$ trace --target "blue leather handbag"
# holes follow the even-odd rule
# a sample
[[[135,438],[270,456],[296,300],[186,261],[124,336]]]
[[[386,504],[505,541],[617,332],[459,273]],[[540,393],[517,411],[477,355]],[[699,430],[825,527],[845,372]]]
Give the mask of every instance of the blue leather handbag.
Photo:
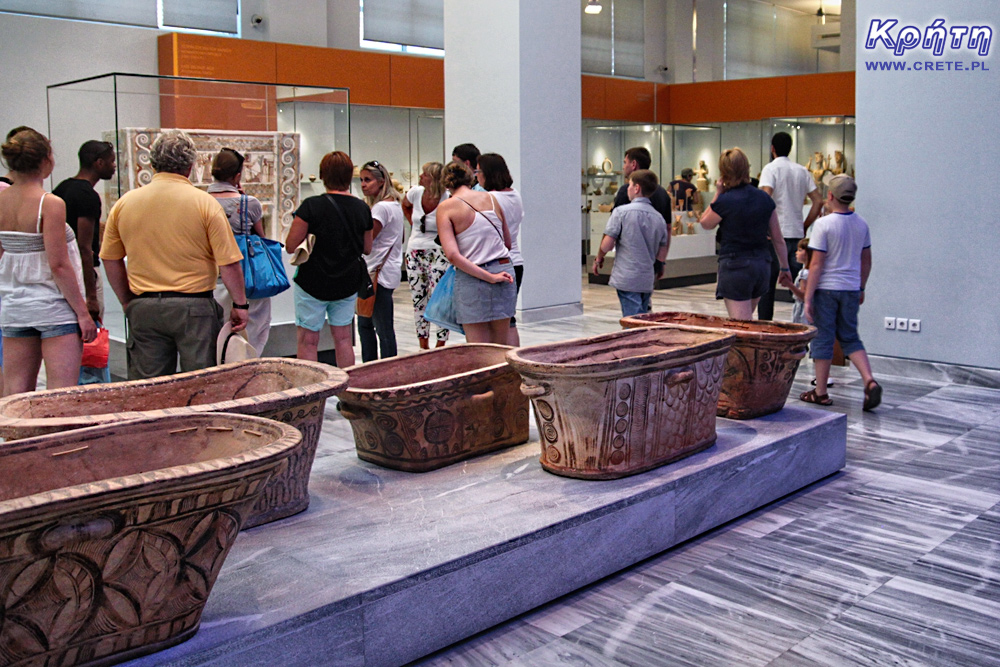
[[[247,215],[247,195],[241,195],[240,208],[241,234],[234,236],[243,256],[241,263],[243,271],[247,299],[260,299],[274,296],[288,289],[290,285],[281,257],[282,247],[279,242],[250,233],[251,228]]]

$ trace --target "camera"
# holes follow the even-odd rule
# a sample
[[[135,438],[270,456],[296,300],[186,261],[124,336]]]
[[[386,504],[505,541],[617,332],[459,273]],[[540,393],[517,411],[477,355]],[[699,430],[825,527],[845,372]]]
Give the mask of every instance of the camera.
[[[260,27],[264,22],[264,17],[258,14],[253,14],[251,17],[251,22],[254,27]]]

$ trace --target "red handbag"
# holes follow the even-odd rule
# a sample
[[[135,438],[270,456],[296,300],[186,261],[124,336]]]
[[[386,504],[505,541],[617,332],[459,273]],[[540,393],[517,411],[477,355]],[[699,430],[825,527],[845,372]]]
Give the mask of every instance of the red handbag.
[[[102,327],[98,329],[96,338],[91,342],[83,344],[83,350],[81,366],[99,369],[108,368],[109,350],[110,343],[108,330]]]

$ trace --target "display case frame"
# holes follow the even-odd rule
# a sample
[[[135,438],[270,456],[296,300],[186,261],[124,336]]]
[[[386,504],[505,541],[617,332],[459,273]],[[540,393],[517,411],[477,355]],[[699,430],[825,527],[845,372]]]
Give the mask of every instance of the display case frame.
[[[148,148],[163,129],[182,128],[194,138],[199,156],[191,177],[196,187],[205,188],[211,182],[210,165],[215,153],[223,147],[234,148],[247,156],[243,177],[244,188],[261,200],[265,213],[265,233],[272,238],[283,239],[303,194],[319,194],[302,191],[303,174],[317,174],[320,155],[335,149],[351,154],[351,113],[349,89],[343,88],[112,72],[46,86],[48,131],[57,161],[50,187],[78,172],[77,150],[85,140],[104,139],[114,144],[119,168],[115,175],[95,188],[102,200],[102,224],[114,202],[127,191],[152,179]],[[272,298],[271,335],[264,354],[271,357],[295,355],[296,339],[293,294],[292,289]],[[111,373],[119,378],[125,375],[124,343],[127,331],[123,309],[110,288],[105,291],[105,324],[111,336]],[[314,114],[309,122],[300,117],[279,121],[279,107],[292,103],[320,105],[326,113]],[[319,349],[327,361],[334,344],[328,331],[322,331]],[[317,145],[315,165],[303,167],[303,146]],[[291,276],[294,272],[285,255],[286,270]]]

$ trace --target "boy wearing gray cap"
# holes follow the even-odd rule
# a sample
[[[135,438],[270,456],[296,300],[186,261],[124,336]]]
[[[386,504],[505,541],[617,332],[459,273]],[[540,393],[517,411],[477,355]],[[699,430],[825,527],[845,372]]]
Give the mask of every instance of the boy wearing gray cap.
[[[826,206],[831,213],[817,220],[811,228],[809,247],[812,251],[805,297],[806,318],[817,327],[818,333],[811,346],[816,375],[816,388],[799,395],[801,401],[822,405],[833,405],[826,391],[833,354],[834,339],[838,340],[844,352],[859,371],[864,383],[864,411],[870,411],[881,403],[882,388],[873,378],[868,357],[857,330],[858,313],[872,265],[870,232],[867,223],[849,207],[855,198],[857,187],[854,179],[844,173],[831,179]]]

